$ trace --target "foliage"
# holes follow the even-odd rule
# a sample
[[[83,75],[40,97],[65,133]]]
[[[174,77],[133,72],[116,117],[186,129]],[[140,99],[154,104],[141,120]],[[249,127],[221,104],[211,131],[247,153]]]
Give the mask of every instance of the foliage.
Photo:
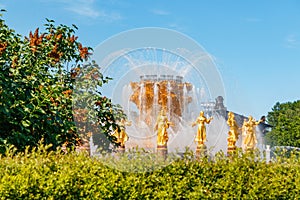
[[[119,171],[109,165],[100,158],[91,158],[82,153],[73,152],[65,155],[58,151],[49,153],[46,146],[41,145],[33,151],[15,154],[14,148],[7,149],[6,156],[0,158],[0,198],[5,199],[297,199],[300,194],[300,159],[294,156],[290,158],[280,158],[268,165],[254,154],[245,154],[229,158],[220,153],[212,160],[204,159],[200,161],[192,157],[188,156],[175,160],[168,165],[155,170],[138,173]],[[118,161],[125,164],[134,163],[136,168],[143,167],[144,163],[140,160],[143,153],[138,155],[133,159],[127,154]],[[147,158],[143,155],[143,159],[149,164],[151,160],[154,166],[158,164],[151,157]]]
[[[73,111],[74,119],[76,123],[77,131],[80,135],[82,140],[86,140],[90,136],[93,134],[101,133],[103,134],[98,134],[102,139],[97,141],[97,145],[101,144],[101,147],[107,149],[111,141],[116,139],[110,134],[119,127],[117,123],[122,118],[126,117],[120,105],[114,105],[108,97],[102,96],[100,91],[98,89],[104,84],[108,82],[112,78],[105,77],[101,74],[99,70],[99,66],[93,61],[90,63],[81,65],[81,67],[73,70],[72,74],[76,73],[76,80],[73,86]]]
[[[30,32],[28,37],[24,38],[6,25],[4,20],[0,19],[0,117],[0,153],[3,152],[6,146],[12,144],[20,150],[24,150],[27,145],[32,147],[36,146],[38,142],[42,137],[45,144],[52,144],[52,150],[66,143],[70,146],[74,145],[81,141],[87,133],[85,130],[77,130],[76,123],[81,120],[80,111],[88,113],[93,111],[79,110],[79,106],[73,109],[73,105],[78,105],[89,98],[90,108],[95,110],[99,118],[90,118],[84,119],[86,124],[94,124],[103,133],[107,135],[117,126],[115,115],[123,116],[120,107],[113,104],[98,91],[100,87],[110,79],[106,77],[103,77],[95,63],[84,63],[88,59],[92,49],[88,47],[83,47],[75,35],[76,26],[69,27],[65,25],[55,25],[53,20],[48,20],[44,26],[45,30],[41,32],[37,27],[34,33]],[[88,91],[81,93],[86,87],[88,82],[94,83],[93,87]],[[84,84],[77,84],[79,76]],[[77,96],[72,94],[77,90]],[[97,76],[90,76],[97,74]]]
[[[272,111],[268,113],[267,119],[269,124],[273,126],[272,130],[268,134],[267,132],[266,138],[267,142],[274,146],[289,146],[300,147],[300,100],[294,102],[280,103],[276,103],[272,109]]]

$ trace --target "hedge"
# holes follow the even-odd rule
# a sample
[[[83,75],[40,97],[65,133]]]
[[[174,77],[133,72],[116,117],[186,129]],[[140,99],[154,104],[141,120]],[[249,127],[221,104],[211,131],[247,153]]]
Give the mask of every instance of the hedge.
[[[300,159],[293,155],[289,158],[280,158],[268,164],[254,154],[241,154],[237,156],[227,157],[221,153],[212,158],[197,159],[192,156],[191,152],[186,152],[182,158],[174,158],[168,161],[154,159],[153,155],[147,157],[145,152],[132,154],[132,152],[126,153],[122,156],[89,157],[86,153],[71,152],[66,154],[61,151],[48,151],[47,147],[40,145],[37,149],[23,153],[16,153],[13,148],[7,149],[6,155],[0,157],[0,199],[297,199],[300,195]],[[134,171],[134,168],[146,169],[144,171],[140,170]],[[127,171],[121,165],[130,167]],[[115,167],[112,167],[112,162],[115,162]]]

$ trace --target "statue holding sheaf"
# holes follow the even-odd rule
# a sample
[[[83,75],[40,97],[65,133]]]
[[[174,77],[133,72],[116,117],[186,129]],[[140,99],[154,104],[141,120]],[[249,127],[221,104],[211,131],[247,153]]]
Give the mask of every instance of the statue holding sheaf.
[[[240,128],[239,128],[235,119],[235,117],[233,113],[231,112],[228,113],[228,118],[227,123],[229,127],[228,138],[227,137],[228,145],[228,149],[235,149],[236,147],[236,142],[238,139]]]

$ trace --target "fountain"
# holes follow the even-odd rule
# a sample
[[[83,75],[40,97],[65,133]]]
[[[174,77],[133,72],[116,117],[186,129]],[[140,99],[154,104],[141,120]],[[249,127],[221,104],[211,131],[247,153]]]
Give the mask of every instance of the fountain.
[[[160,75],[159,77],[156,75],[146,75],[140,77],[140,82],[130,82],[131,90],[133,91],[130,97],[130,101],[134,103],[137,107],[139,112],[139,118],[135,120],[146,122],[145,123],[149,126],[153,125],[157,115],[160,108],[165,108],[168,114],[171,121],[176,122],[180,122],[183,117],[184,117],[185,109],[190,102],[192,101],[192,97],[188,95],[192,89],[192,84],[186,82],[184,83],[182,82],[183,76],[176,76],[175,78],[171,75]]]
[[[192,83],[184,81],[184,77],[171,75],[139,75],[140,81],[132,81],[123,87],[123,93],[125,98],[123,105],[127,106],[126,109],[129,120],[133,122],[131,126],[126,128],[130,138],[126,143],[126,149],[138,147],[154,152],[157,146],[157,136],[155,129],[156,119],[161,109],[165,109],[167,117],[174,125],[169,128],[168,133],[169,140],[168,143],[168,152],[174,152],[178,151],[183,152],[187,146],[192,149],[196,149],[197,145],[195,141],[197,130],[192,127],[192,123],[197,117],[201,109],[206,111],[207,114],[214,117],[214,123],[208,125],[207,143],[208,151],[214,154],[221,150],[226,152],[226,140],[228,129],[225,117],[221,114],[226,113],[225,107],[221,109],[218,104],[213,102],[203,102],[199,104],[199,93],[200,89],[196,89]]]
[[[156,118],[162,108],[166,109],[166,114],[168,118],[174,125],[168,129],[168,152],[183,152],[187,146],[192,150],[196,150],[197,145],[195,141],[197,130],[192,124],[198,116],[200,111],[204,111],[207,118],[213,117],[212,123],[206,125],[207,135],[206,147],[209,152],[213,154],[219,151],[227,152],[227,140],[229,128],[227,124],[227,109],[223,104],[225,93],[222,80],[212,57],[200,47],[197,43],[186,36],[172,30],[156,28],[145,28],[128,31],[111,38],[96,48],[93,59],[103,67],[102,72],[114,79],[101,88],[102,94],[111,98],[113,102],[121,105],[128,116],[128,120],[132,122],[131,126],[125,128],[129,138],[125,145],[127,150],[132,148],[139,147],[152,152],[156,152],[157,136],[155,129]],[[245,117],[234,113],[238,124],[241,127]],[[235,142],[239,148],[242,144],[242,136]]]
[[[116,149],[113,145],[109,146],[104,144],[111,144],[109,140],[102,134],[95,132],[90,141],[91,155],[96,155],[107,165],[123,171],[134,172],[142,172],[159,168],[165,166],[170,163],[189,148],[199,157],[204,154],[212,156],[221,151],[228,155],[238,147],[243,147],[244,135],[235,136],[237,126],[242,127],[244,120],[249,118],[233,112],[229,115],[231,119],[227,125],[229,111],[224,105],[225,92],[221,76],[211,55],[190,38],[175,31],[157,28],[144,28],[124,32],[105,41],[95,49],[92,59],[102,67],[101,72],[105,75],[113,78],[108,84],[104,84],[100,90],[102,95],[112,99],[112,103],[121,105],[128,118],[126,124],[124,120],[121,133],[112,132],[120,146]],[[206,122],[205,126],[206,132],[206,139],[202,144],[198,138],[198,129],[192,125],[199,116],[200,111],[205,112],[200,116],[211,119],[211,123]],[[258,124],[260,131],[258,135],[258,147],[264,150],[262,137],[265,127],[265,123]],[[112,150],[114,151],[104,151],[103,155],[98,149]],[[123,158],[129,158],[129,162],[122,163]],[[252,149],[250,144],[247,149]]]
[[[219,75],[213,79],[209,76],[215,76],[213,64],[210,58],[200,54],[201,58],[192,56],[195,61],[190,60],[176,52],[158,48],[141,48],[118,54],[107,63],[107,67],[103,69],[103,73],[114,78],[114,79],[102,88],[103,94],[113,99],[113,102],[120,104],[124,109],[132,125],[126,128],[129,138],[126,144],[126,150],[138,147],[152,152],[156,152],[156,141],[157,135],[154,129],[156,119],[161,109],[165,108],[168,119],[175,124],[169,128],[168,152],[184,152],[187,146],[191,149],[196,149],[195,137],[198,129],[192,127],[192,123],[197,117],[202,109],[210,116],[214,116],[214,123],[207,125],[207,148],[214,153],[220,150],[226,151],[226,145],[221,144],[226,140],[227,127],[225,119],[215,110],[215,104],[211,99],[216,98],[211,95],[216,94],[214,86],[219,90],[221,95],[225,95],[217,85],[219,79]],[[213,83],[209,84],[211,80]]]

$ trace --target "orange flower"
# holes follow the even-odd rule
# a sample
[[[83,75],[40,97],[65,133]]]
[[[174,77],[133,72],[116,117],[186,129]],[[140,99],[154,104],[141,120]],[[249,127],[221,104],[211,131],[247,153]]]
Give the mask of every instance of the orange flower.
[[[0,43],[0,55],[6,50],[7,44],[5,43]]]
[[[60,59],[63,54],[63,53],[58,51],[57,48],[58,48],[57,45],[57,43],[52,50],[48,55],[49,57],[54,58],[54,62],[57,63],[55,62],[59,62]]]
[[[60,40],[62,38],[62,34],[58,34],[56,37],[57,40]]]
[[[80,70],[81,69],[77,67],[72,69],[71,70],[71,78],[75,78],[78,74]]]
[[[70,89],[62,92],[65,96],[69,97],[70,95],[71,93],[72,95],[72,90]]]
[[[88,48],[86,47],[82,47],[82,44],[79,44],[78,46],[80,53],[80,57],[83,59],[87,59],[87,58],[91,53],[88,52]]]
[[[55,101],[53,97],[50,97],[51,104],[52,103],[56,102]]]
[[[34,34],[32,34],[31,30],[29,34],[30,42],[30,46],[32,47],[31,49],[34,53],[36,50],[36,46],[40,45],[43,39],[44,35],[43,33],[40,37],[38,32],[39,30],[39,28],[36,29]]]
[[[72,44],[73,42],[74,44],[75,40],[77,40],[78,37],[76,35],[76,38],[73,34],[69,39]]]
[[[47,40],[50,40],[52,36],[52,34],[48,34],[46,37]]]

